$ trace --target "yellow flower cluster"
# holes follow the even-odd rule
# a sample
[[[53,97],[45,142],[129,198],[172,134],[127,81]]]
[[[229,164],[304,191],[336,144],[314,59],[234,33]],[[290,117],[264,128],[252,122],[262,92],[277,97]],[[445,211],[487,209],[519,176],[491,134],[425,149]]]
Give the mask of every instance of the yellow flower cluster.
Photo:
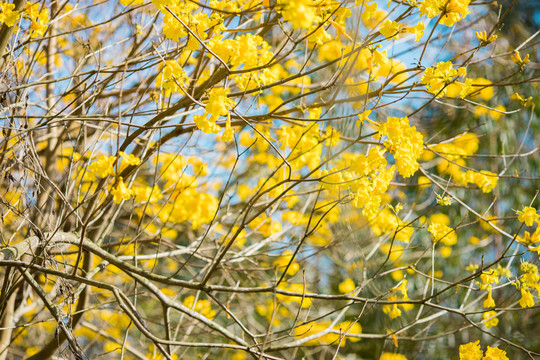
[[[476,185],[485,193],[489,193],[494,189],[498,182],[497,174],[491,172],[486,170],[476,171],[469,170],[463,173],[462,169],[466,164],[467,156],[476,153],[479,141],[477,135],[473,133],[466,133],[455,138],[453,141],[434,145],[427,146],[442,157],[437,164],[438,172],[451,175],[453,181],[463,185],[471,183]],[[427,161],[434,158],[434,153],[425,151],[422,160]]]
[[[524,58],[522,58],[518,50],[515,50],[511,56],[512,61],[518,65],[520,66],[521,71],[523,71],[525,67],[526,64],[530,62],[530,55],[528,54],[526,54]]]
[[[355,283],[352,279],[348,278],[342,282],[338,284],[338,289],[340,293],[345,294],[351,293],[356,287]]]
[[[389,137],[385,142],[385,146],[393,155],[396,160],[396,165],[398,173],[405,178],[412,176],[419,168],[418,160],[423,152],[423,137],[421,133],[417,131],[415,127],[409,125],[409,121],[407,117],[402,118],[392,117],[388,117],[387,122],[379,126],[377,138],[385,136]]]
[[[395,353],[386,352],[382,353],[380,358],[378,359],[381,360],[407,360],[406,356],[396,353]]]
[[[346,34],[345,25],[345,19],[351,15],[351,10],[343,6],[338,2],[330,0],[278,0],[276,8],[286,22],[291,23],[294,29],[307,29],[310,34],[309,40],[321,44],[325,41],[331,40],[332,36],[328,33],[323,24],[328,24],[333,26],[338,34],[350,40],[353,40]]]
[[[465,82],[460,82],[456,81],[456,78],[466,76],[466,69],[462,67],[458,69],[454,69],[453,65],[450,60],[446,62],[441,62],[437,63],[436,67],[427,67],[421,79],[421,83],[425,85],[428,91],[438,97],[441,97],[447,94],[449,86],[453,84],[452,93],[458,93],[463,98],[468,95],[471,91],[472,80],[466,78]]]
[[[186,50],[191,51],[197,51],[201,46],[201,41],[206,40],[211,29],[215,32],[219,32],[223,29],[221,25],[223,19],[217,12],[209,16],[206,12],[200,12],[194,13],[199,7],[196,3],[188,1],[168,0],[152,0],[155,5],[163,15],[163,26],[162,30],[165,37],[175,42],[179,42],[181,38],[188,36]]]
[[[310,307],[312,303],[312,298],[304,298],[300,295],[301,296],[293,296],[281,294],[277,294],[276,296],[278,300],[286,304],[294,303],[301,304],[301,308],[305,309]],[[308,291],[303,284],[297,283],[292,283],[288,284],[282,282],[278,287],[278,289],[291,292],[302,294]]]
[[[109,156],[101,155],[97,160],[93,162],[88,166],[88,170],[94,175],[99,178],[104,178],[110,175],[114,175],[115,173],[113,166],[116,161],[116,156]]]
[[[284,20],[292,23],[295,28],[303,28],[307,29],[311,27],[315,21],[317,16],[317,2],[313,0],[278,0],[277,5],[279,7],[279,11],[283,16]]]
[[[186,160],[182,155],[169,154],[165,153],[160,155],[153,160],[156,165],[159,168],[161,179],[165,180],[164,189],[167,194],[168,202],[163,205],[157,204],[154,206],[144,206],[145,211],[150,214],[157,215],[163,224],[170,223],[175,224],[179,224],[187,221],[191,221],[193,229],[197,229],[200,225],[210,222],[213,218],[218,207],[218,200],[214,195],[199,191],[197,177],[202,176],[206,175],[206,164],[201,163],[199,159],[193,158]],[[153,191],[145,186],[140,190],[142,195],[148,196],[148,190]],[[186,173],[190,165],[195,176]],[[158,198],[162,195],[156,194],[152,194],[154,199]]]
[[[383,194],[386,192],[395,173],[395,165],[386,169],[387,162],[384,156],[384,150],[375,147],[370,149],[367,156],[361,154],[355,157],[350,160],[350,169],[353,171],[335,172],[324,170],[322,173],[325,183],[330,184],[324,186],[335,187],[345,184],[352,193],[353,201],[353,206],[362,210],[363,214],[368,217],[373,217],[377,212],[381,204]]]
[[[380,33],[388,39],[399,39],[401,33],[411,33],[415,34],[415,41],[419,41],[424,34],[425,24],[421,21],[415,26],[404,26],[394,21],[386,20],[383,24],[380,29]]]
[[[187,296],[183,301],[183,305],[197,312],[211,320],[213,320],[216,315],[216,311],[212,309],[210,301],[206,300],[202,300],[200,299],[196,301],[195,306],[194,304],[195,300],[195,296]]]
[[[393,319],[402,315],[400,307],[405,311],[409,311],[415,308],[413,304],[402,303],[400,304],[387,304],[382,307],[384,313],[389,315],[390,318]],[[390,290],[393,292],[397,292],[401,293],[401,299],[399,299],[397,295],[393,294],[388,299],[388,301],[395,301],[399,300],[406,301],[411,299],[408,297],[407,288],[407,280],[403,279],[400,285]]]
[[[273,262],[273,266],[282,272],[286,269],[287,265],[291,264],[290,265],[287,271],[287,275],[292,276],[296,274],[300,267],[298,263],[295,261],[291,261],[293,256],[293,252],[290,250],[286,250],[280,257]]]
[[[113,196],[113,201],[117,204],[121,203],[123,199],[124,200],[129,200],[134,192],[132,190],[127,188],[124,182],[122,177],[119,177],[116,183],[113,187],[111,191],[111,193]]]
[[[538,273],[538,267],[535,265],[528,262],[523,262],[521,265],[522,276],[517,282],[516,286],[517,286],[521,293],[521,298],[519,302],[521,307],[531,307],[535,305],[535,301],[530,289],[535,290],[540,294],[540,276]]]
[[[496,316],[495,318],[496,313],[497,312],[492,310],[486,312],[482,315],[482,319],[485,320],[483,323],[486,327],[486,328],[490,329],[489,328],[497,326],[499,322],[499,320]]]
[[[485,355],[481,348],[479,340],[465,344],[460,345],[459,350],[459,359],[462,360],[509,360],[506,355],[506,351],[502,350],[497,347],[492,347],[488,346]]]
[[[2,23],[9,27],[13,27],[19,19],[19,15],[20,15],[19,11],[13,10],[15,9],[15,5],[10,3],[6,3],[2,2],[1,4],[0,2],[0,23]]]
[[[48,26],[49,18],[49,13],[46,7],[42,7],[39,3],[27,2],[25,6],[25,10],[24,17],[31,21],[30,30],[30,37],[33,38],[43,37]]]
[[[29,29],[31,38],[35,38],[42,37],[47,29],[49,20],[49,13],[46,7],[42,7],[39,3],[27,2],[22,13],[23,18],[30,21],[30,25]],[[7,2],[0,2],[0,24],[4,24],[9,27],[15,26],[19,19],[22,12],[15,10],[15,5]],[[43,10],[40,10],[41,6]]]
[[[194,118],[195,123],[200,130],[206,133],[218,133],[221,131],[221,127],[215,123],[219,116],[230,116],[229,113],[230,109],[234,106],[234,101],[226,96],[231,92],[228,88],[214,88],[209,91],[209,96],[205,108],[205,114],[201,115],[195,115]],[[229,127],[230,129],[230,122]]]
[[[481,31],[483,32],[475,32],[476,37],[481,41],[481,46],[484,46],[493,42],[497,39],[498,36],[494,34],[490,35],[488,39],[488,37],[486,31]]]
[[[432,18],[442,13],[440,23],[450,27],[464,18],[470,13],[468,6],[470,4],[470,0],[423,0],[418,6],[421,13],[429,18]]]
[[[476,171],[468,170],[465,174],[464,180],[465,184],[472,183],[478,186],[484,193],[488,193],[492,191],[498,183],[498,179],[497,174],[486,170]]]
[[[540,220],[540,215],[538,214],[536,209],[533,207],[528,206],[524,206],[522,210],[515,211],[518,216],[518,220],[523,223],[527,226],[532,226],[534,222],[537,222],[539,218]]]
[[[457,241],[457,235],[454,229],[448,226],[450,221],[447,215],[441,214],[433,214],[430,219],[430,224],[428,227],[428,232],[433,236],[433,241],[437,243],[440,242],[445,245],[441,249],[441,253],[443,257],[447,257],[451,254],[452,250],[452,246],[456,245]]]
[[[248,33],[237,37],[233,39],[225,39],[220,35],[213,36],[208,43],[208,48],[223,61],[230,64],[234,70],[242,67],[242,73],[234,78],[235,82],[241,90],[251,89],[260,86],[269,84],[277,80],[274,73],[271,68],[265,66],[269,63],[274,54],[270,51],[270,45],[260,36]],[[252,68],[264,67],[264,69],[249,71]]]
[[[306,166],[312,170],[320,165],[323,146],[323,142],[324,136],[321,136],[318,123],[312,123],[306,126],[295,125],[287,126],[283,125],[277,133],[281,149],[286,150],[288,147],[291,151],[287,158],[294,170],[300,170]]]
[[[391,212],[388,208],[385,208],[380,211],[373,217],[369,219],[369,223],[373,232],[376,236],[380,236],[386,234],[395,234],[395,240],[401,241],[407,243],[409,243],[414,231],[413,226],[405,226],[405,224],[395,213]]]
[[[180,92],[188,78],[185,72],[176,60],[168,60],[160,73],[158,75],[156,79],[156,87],[163,90],[166,96],[171,96],[172,93]]]

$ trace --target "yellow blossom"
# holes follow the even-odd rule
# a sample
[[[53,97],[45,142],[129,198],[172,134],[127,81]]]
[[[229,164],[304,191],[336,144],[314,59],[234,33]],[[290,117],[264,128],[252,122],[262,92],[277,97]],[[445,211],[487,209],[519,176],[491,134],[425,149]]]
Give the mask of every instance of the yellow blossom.
[[[380,358],[378,359],[381,360],[407,360],[407,359],[404,355],[395,353],[383,352],[385,353],[382,353]]]
[[[7,26],[9,27],[13,27],[15,25],[18,20],[19,16],[19,11],[15,10],[15,5],[10,3],[6,3],[2,2],[1,4],[0,2],[0,24],[3,23]]]
[[[123,181],[122,177],[119,177],[114,187],[112,188],[111,193],[113,196],[113,201],[117,204],[121,203],[124,200],[129,200],[133,193],[132,189],[128,189]]]
[[[195,296],[187,296],[183,301],[183,305],[197,312],[211,320],[213,320],[216,314],[215,310],[212,309],[211,304],[208,300],[199,300],[194,304],[195,300]]]
[[[98,158],[98,160],[93,162],[88,166],[88,170],[96,176],[102,178],[106,177],[109,175],[113,175],[114,173],[113,165],[116,161],[116,157],[112,156],[108,157],[108,156],[103,155]]]
[[[457,236],[453,228],[443,224],[439,223],[431,223],[428,228],[428,231],[432,234],[434,243],[435,242],[443,241],[441,242],[448,246],[454,246],[457,242]]]
[[[166,96],[171,96],[172,93],[180,92],[185,83],[188,79],[186,73],[180,65],[176,60],[167,60],[163,68],[156,78],[156,87],[163,90]]]
[[[25,8],[24,17],[31,21],[30,30],[31,32],[29,37],[34,38],[42,37],[47,29],[47,24],[49,21],[49,13],[47,8],[43,8],[40,12],[40,4],[38,3],[26,2]]]
[[[485,313],[484,313],[482,317],[483,320],[487,320],[482,323],[486,326],[486,328],[490,329],[489,328],[497,326],[499,322],[499,319],[495,317],[496,313],[495,311],[489,311]]]
[[[524,206],[522,210],[521,211],[519,210],[515,212],[518,216],[518,220],[523,223],[527,226],[532,226],[534,222],[538,220],[540,217],[539,213],[537,215],[537,210],[533,207],[528,206]]]
[[[401,30],[401,26],[397,22],[389,20],[386,20],[383,24],[380,29],[380,33],[388,39],[399,39]]]
[[[493,34],[488,38],[487,35],[486,31],[481,31],[483,32],[475,32],[476,37],[481,41],[481,45],[484,46],[491,43],[497,39],[497,35]]]
[[[525,54],[527,55],[523,58],[521,58],[521,56],[518,50],[515,50],[511,56],[512,61],[518,65],[519,65],[521,70],[523,70],[526,64],[530,62],[529,54]]]
[[[135,166],[140,164],[141,162],[141,160],[136,156],[132,154],[128,154],[124,152],[120,151],[119,153],[122,158],[123,162],[124,162],[128,165],[133,165]]]
[[[415,34],[415,41],[419,41],[422,37],[424,34],[425,26],[424,22],[420,21],[416,26],[411,27],[407,27],[406,30],[407,32]]]
[[[226,125],[225,130],[221,138],[222,141],[229,142],[233,140],[234,138],[235,131],[232,127],[231,124],[231,120],[230,113],[228,113],[227,116]]]
[[[345,294],[350,293],[354,290],[356,286],[353,280],[349,278],[346,279],[338,285],[339,292]]]
[[[448,206],[452,204],[451,198],[447,196],[442,196],[438,194],[437,197],[437,204],[441,205],[442,206]]]
[[[459,350],[459,359],[462,360],[481,360],[483,355],[483,350],[482,352],[479,342],[481,341],[477,340],[476,342],[471,342],[466,344],[460,345]]]
[[[529,290],[523,287],[522,287],[520,291],[521,293],[521,297],[519,301],[519,303],[522,308],[528,307],[532,307],[536,304],[535,303],[533,296]]]
[[[484,308],[486,308],[495,307],[495,303],[492,297],[492,288],[490,284],[488,287],[488,296],[486,300],[485,300],[483,304]]]
[[[487,346],[487,349],[485,355],[482,359],[483,360],[509,360],[509,359],[506,355],[506,351],[502,350],[497,347],[493,347]]]
[[[298,263],[293,260],[293,252],[290,250],[286,250],[280,257],[273,262],[273,266],[282,271],[284,271],[286,267],[290,264],[289,268],[287,270],[287,275],[294,276],[300,267]]]

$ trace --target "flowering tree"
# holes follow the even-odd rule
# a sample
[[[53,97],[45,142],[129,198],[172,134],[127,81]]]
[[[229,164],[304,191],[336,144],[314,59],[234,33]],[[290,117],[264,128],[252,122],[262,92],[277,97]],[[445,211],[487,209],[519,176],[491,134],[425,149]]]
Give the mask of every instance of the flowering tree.
[[[540,356],[540,342],[536,337],[540,275],[537,268],[540,238],[537,192],[539,162],[536,55],[539,31],[507,24],[519,11],[519,1],[427,0],[379,1],[285,0],[196,0],[44,1],[40,3],[16,0],[0,4],[1,103],[0,182],[0,360],[21,358],[224,359],[534,359]]]

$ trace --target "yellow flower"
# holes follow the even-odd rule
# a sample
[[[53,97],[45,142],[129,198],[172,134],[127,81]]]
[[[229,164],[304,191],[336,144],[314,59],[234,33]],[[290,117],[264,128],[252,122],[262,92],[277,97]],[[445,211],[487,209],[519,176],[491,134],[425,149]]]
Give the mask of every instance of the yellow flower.
[[[534,222],[538,220],[540,217],[540,215],[537,214],[537,210],[533,207],[528,206],[524,206],[522,210],[520,211],[515,211],[518,216],[518,220],[523,223],[527,226],[532,226]]]
[[[15,5],[14,4],[6,3],[0,3],[0,10],[1,8],[0,17],[0,23],[4,23],[5,25],[9,27],[13,27],[16,23],[18,20],[20,12],[13,9],[15,9]]]
[[[479,343],[479,339],[475,343],[471,342],[466,344],[460,345],[459,350],[459,359],[462,360],[481,360],[483,355],[483,351],[482,351]]]
[[[284,271],[287,266],[290,263],[290,265],[287,271],[287,275],[294,276],[300,267],[298,263],[294,261],[291,262],[293,258],[293,252],[290,250],[286,250],[280,257],[273,262],[273,266],[282,271]]]
[[[94,162],[89,165],[88,170],[96,176],[102,178],[106,177],[114,174],[113,164],[117,161],[115,156],[111,156],[109,157],[104,155],[99,157],[97,161]]]
[[[404,355],[395,353],[384,352],[386,353],[382,353],[380,358],[378,359],[381,360],[407,360],[407,359]]]
[[[397,22],[389,20],[386,20],[383,24],[380,29],[380,33],[388,39],[399,39],[401,30],[401,26]]]
[[[498,183],[498,179],[497,174],[493,173],[489,171],[483,170],[479,172],[477,171],[468,170],[464,176],[464,181],[467,185],[467,183],[473,183],[477,185],[481,189],[483,193],[488,193],[492,191]]]
[[[384,136],[388,137],[384,144],[385,146],[394,156],[398,173],[405,178],[412,176],[419,168],[418,160],[421,156],[423,152],[423,135],[417,131],[415,126],[410,126],[408,118],[388,117],[386,123],[380,125],[377,137],[380,138]]]
[[[198,300],[194,306],[195,297],[193,296],[189,296],[184,299],[183,304],[185,306],[197,312],[211,320],[215,317],[216,313],[211,307],[211,303],[207,300]]]
[[[163,89],[166,96],[171,96],[172,93],[181,91],[181,88],[188,79],[188,78],[184,70],[176,60],[167,60],[163,68],[156,78],[156,87]]]
[[[523,238],[522,238],[518,236],[517,239],[523,244],[527,246],[534,244],[540,241],[540,224],[532,234],[531,235],[529,231],[525,231],[524,234]]]
[[[466,17],[466,15],[470,13],[468,6],[471,0],[423,0],[418,6],[420,12],[430,18],[437,16],[444,10],[444,14],[441,18],[440,23],[450,27],[460,20]]]
[[[407,32],[415,34],[415,41],[419,41],[424,34],[425,26],[425,25],[421,20],[416,26],[407,28]]]
[[[144,0],[120,0],[120,3],[125,6],[131,5],[132,6],[143,4]]]
[[[476,37],[481,41],[481,46],[484,46],[496,40],[498,36],[493,34],[488,39],[486,31],[481,31],[483,32],[475,32]]]
[[[439,97],[446,95],[450,84],[458,77],[464,77],[467,71],[463,68],[455,69],[450,61],[446,62],[441,62],[437,63],[436,67],[427,67],[421,80],[421,83],[424,84],[429,92]]]
[[[454,246],[457,242],[457,236],[453,228],[450,227],[441,223],[433,222],[428,226],[428,232],[430,232],[433,237],[433,241],[436,242],[442,241],[445,245],[450,246]]]
[[[338,285],[339,291],[339,292],[344,294],[351,293],[355,288],[356,287],[354,282],[352,279],[348,278],[346,279]]]
[[[475,272],[479,267],[478,265],[474,264],[469,264],[466,268],[467,271]]]
[[[489,286],[488,287],[488,296],[486,300],[485,300],[483,304],[484,308],[496,307],[494,306],[496,305],[492,297],[492,289],[491,285]]]
[[[229,142],[233,140],[234,138],[235,131],[231,126],[231,122],[230,113],[228,113],[227,116],[226,127],[224,132],[221,138],[222,141]]]
[[[389,315],[390,318],[393,319],[402,315],[401,310],[399,309],[397,304],[386,304],[388,305],[383,305],[383,312]],[[388,301],[395,301],[398,299],[396,295],[393,295],[388,298]]]
[[[498,284],[499,282],[499,275],[497,271],[495,270],[490,270],[488,271],[483,271],[481,275],[481,280],[484,285],[494,284]]]
[[[358,115],[358,120],[356,124],[358,126],[359,126],[364,122],[362,121],[367,121],[373,123],[368,117],[371,114],[371,110],[367,110]],[[379,124],[374,123],[377,125]]]
[[[39,10],[41,6],[37,3],[27,2],[25,8],[25,17],[31,21],[30,29],[31,33],[31,38],[42,37],[47,29],[47,24],[49,21],[49,14],[47,9],[45,8],[41,11]]]
[[[133,191],[132,190],[127,188],[124,183],[122,177],[119,177],[117,182],[116,184],[111,191],[111,193],[113,196],[113,201],[117,204],[121,203],[123,199],[124,200],[129,200],[133,193]]]
[[[523,287],[522,287],[520,291],[521,291],[521,298],[519,301],[519,303],[522,308],[529,307],[533,307],[535,304],[533,296],[529,290]]]
[[[123,160],[127,165],[139,165],[141,162],[141,160],[136,156],[132,154],[127,154],[124,152],[120,151],[119,153]]]
[[[317,8],[315,4],[309,0],[277,0],[277,6],[278,12],[282,14],[285,21],[291,22],[294,28],[303,28],[307,29],[311,27],[316,19],[316,12]]]
[[[492,347],[488,346],[485,355],[482,360],[509,360],[509,359],[506,355],[506,351],[502,350],[497,347]]]
[[[489,311],[485,313],[482,315],[483,320],[490,319],[483,323],[486,327],[486,328],[490,329],[489,328],[497,326],[499,322],[499,319],[495,317],[496,313],[495,311]]]
[[[522,59],[518,50],[515,50],[511,56],[512,61],[516,63],[516,64],[520,66],[521,70],[523,70],[525,66],[529,61],[530,63],[529,54],[525,54],[527,55]]]
[[[437,197],[437,204],[441,205],[442,206],[448,206],[452,204],[451,198],[447,196],[444,196],[444,197],[438,194]]]

